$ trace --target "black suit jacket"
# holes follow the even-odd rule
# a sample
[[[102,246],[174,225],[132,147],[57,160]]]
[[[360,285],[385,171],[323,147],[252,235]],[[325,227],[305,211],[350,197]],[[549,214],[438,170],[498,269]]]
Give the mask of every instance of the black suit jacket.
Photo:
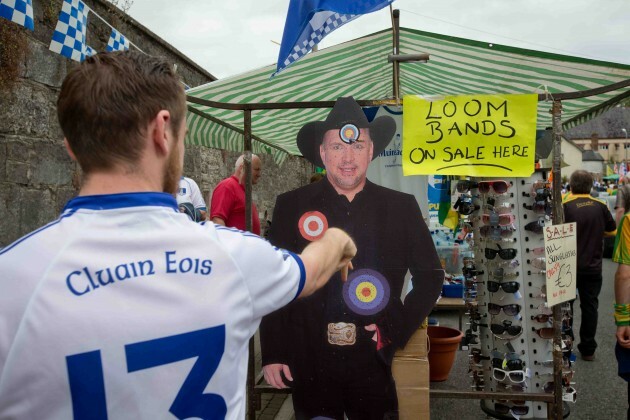
[[[444,274],[432,240],[414,196],[375,185],[368,180],[363,190],[350,203],[344,195],[338,194],[326,178],[320,181],[278,196],[274,210],[270,239],[273,245],[300,253],[310,242],[300,233],[299,224],[300,217],[311,210],[324,214],[329,227],[340,227],[354,239],[358,250],[353,262],[355,270],[366,268],[376,270],[386,278],[391,290],[389,302],[381,312],[373,315],[360,315],[353,312],[345,303],[342,296],[343,285],[338,272],[327,285],[307,298],[298,300],[286,307],[264,318],[261,325],[261,338],[263,365],[274,363],[288,364],[293,371],[319,363],[325,363],[327,358],[349,362],[375,358],[377,354],[376,343],[371,339],[374,333],[363,330],[365,326],[374,323],[379,327],[380,341],[389,345],[384,360],[390,362],[394,350],[403,346],[432,309],[441,291]],[[357,328],[357,344],[350,346],[335,346],[327,343],[327,324],[338,322],[354,323]],[[413,290],[406,296],[404,306],[400,298],[407,269],[412,274]]]

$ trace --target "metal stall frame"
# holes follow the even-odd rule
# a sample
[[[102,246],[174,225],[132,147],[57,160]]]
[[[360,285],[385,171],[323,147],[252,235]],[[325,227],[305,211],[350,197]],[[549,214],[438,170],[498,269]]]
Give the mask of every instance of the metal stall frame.
[[[291,102],[281,103],[255,103],[237,104],[223,103],[187,96],[187,102],[220,109],[243,111],[243,130],[233,126],[189,106],[190,112],[211,120],[244,135],[244,144],[246,180],[245,190],[246,198],[246,229],[251,231],[252,179],[251,167],[252,151],[252,139],[288,153],[285,149],[252,135],[252,112],[259,110],[322,108],[332,108],[336,101]],[[549,419],[562,419],[564,415],[562,393],[561,306],[556,304],[553,308],[553,319],[554,337],[553,342],[554,378],[555,388],[553,394],[539,393],[460,391],[434,390],[430,389],[430,397],[435,398],[470,399],[513,399],[544,402],[548,404],[547,411]],[[576,99],[609,92],[630,86],[630,78],[620,82],[589,90],[552,94],[546,93],[538,94],[538,101],[551,102],[553,147],[552,154],[553,225],[560,224],[564,221],[562,206],[560,161],[561,163],[562,107],[562,100]],[[399,11],[394,9],[392,14],[393,32],[393,54],[388,55],[388,59],[393,65],[393,87],[394,99],[358,100],[358,104],[363,107],[390,105],[401,105],[399,63],[409,61],[425,61],[429,59],[428,55],[419,55],[411,56],[399,55]],[[261,394],[266,393],[290,394],[290,389],[276,389],[268,385],[262,384],[263,378],[262,372],[255,374],[254,336],[249,342],[249,354],[247,384],[247,419],[255,420],[256,411],[261,408]],[[599,106],[604,107],[610,103],[606,102]],[[621,97],[630,96],[629,91]],[[615,97],[614,103],[621,98]]]

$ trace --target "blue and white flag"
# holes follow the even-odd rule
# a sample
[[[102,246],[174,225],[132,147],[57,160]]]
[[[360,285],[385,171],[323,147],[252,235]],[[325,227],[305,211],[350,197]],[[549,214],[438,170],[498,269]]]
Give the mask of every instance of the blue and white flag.
[[[0,16],[8,20],[23,26],[33,31],[34,27],[32,0],[0,0]]]
[[[393,0],[290,0],[288,12],[278,59],[276,72],[271,75],[274,76],[305,55],[329,33],[363,14],[371,13],[389,5]]]
[[[112,30],[106,49],[107,52],[114,51],[125,51],[129,50],[130,44],[129,40],[122,34],[115,29],[112,28]]]
[[[49,49],[52,51],[76,61],[80,62],[85,59],[86,51],[87,18],[90,10],[81,0],[64,0],[57,24],[53,35]]]

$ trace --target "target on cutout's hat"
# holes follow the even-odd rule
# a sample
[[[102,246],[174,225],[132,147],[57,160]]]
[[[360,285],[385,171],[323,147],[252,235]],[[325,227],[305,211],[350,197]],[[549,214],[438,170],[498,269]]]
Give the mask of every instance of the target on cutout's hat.
[[[345,302],[352,311],[361,315],[372,315],[377,313],[386,307],[390,296],[390,288],[388,283],[384,276],[376,271],[371,269],[360,269],[351,274],[343,287],[343,297]]]
[[[302,215],[298,223],[299,230],[302,236],[309,241],[313,241],[319,239],[328,228],[328,223],[325,215],[317,211],[310,211]]]

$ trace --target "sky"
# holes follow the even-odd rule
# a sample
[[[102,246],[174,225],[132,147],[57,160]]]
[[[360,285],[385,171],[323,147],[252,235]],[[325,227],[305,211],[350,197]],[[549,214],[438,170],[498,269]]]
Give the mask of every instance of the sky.
[[[413,0],[395,0],[392,7],[400,9],[400,26],[409,28],[492,43],[630,65],[630,0],[443,0],[439,1]],[[272,64],[277,61],[289,0],[134,0],[128,12],[132,17],[179,50],[217,78],[224,78]],[[371,14],[362,16],[336,30],[325,38],[320,45],[320,49],[341,43],[391,27],[390,9],[386,8]]]

